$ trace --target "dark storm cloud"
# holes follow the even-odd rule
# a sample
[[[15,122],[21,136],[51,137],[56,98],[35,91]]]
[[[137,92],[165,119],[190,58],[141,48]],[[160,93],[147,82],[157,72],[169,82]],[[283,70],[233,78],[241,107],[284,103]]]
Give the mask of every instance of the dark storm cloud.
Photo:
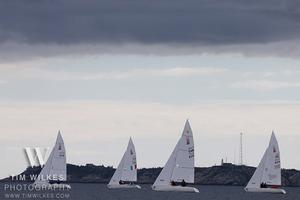
[[[0,43],[11,42],[30,44],[54,45],[101,44],[137,43],[144,44],[176,44],[185,46],[194,46],[203,45],[208,46],[234,44],[255,44],[296,39],[300,38],[300,19],[299,4],[297,0],[192,0],[104,0],[78,0],[74,1],[58,0],[0,0]]]

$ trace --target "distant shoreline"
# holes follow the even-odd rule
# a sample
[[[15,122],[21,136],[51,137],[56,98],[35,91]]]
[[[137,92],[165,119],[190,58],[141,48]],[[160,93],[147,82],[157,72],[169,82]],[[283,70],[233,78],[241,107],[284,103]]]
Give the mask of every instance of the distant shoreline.
[[[228,186],[245,186],[255,171],[255,167],[235,165],[230,163],[224,163],[223,165],[208,167],[195,167],[195,181],[194,185],[205,185]],[[98,166],[91,164],[87,164],[83,166],[69,164],[67,165],[68,179],[67,183],[76,183],[99,184],[107,184],[112,176],[115,170],[113,167],[107,166]],[[300,187],[300,171],[293,169],[282,169],[282,185],[285,187]],[[143,168],[138,170],[138,184],[153,184],[156,178],[162,169],[161,166],[157,168]],[[27,177],[32,174],[39,174],[41,167],[29,167],[23,172],[19,175],[24,175]],[[1,183],[29,183],[33,181],[12,181],[10,177],[0,180]]]

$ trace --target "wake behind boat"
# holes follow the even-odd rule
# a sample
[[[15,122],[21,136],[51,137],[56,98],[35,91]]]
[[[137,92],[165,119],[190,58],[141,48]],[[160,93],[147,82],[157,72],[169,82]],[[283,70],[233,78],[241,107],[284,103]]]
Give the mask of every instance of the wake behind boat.
[[[191,128],[188,120],[187,120],[181,137],[166,164],[157,178],[152,187],[153,190],[158,191],[167,191],[190,192],[199,192],[199,190],[193,187],[187,186],[188,183],[194,183],[194,147],[193,136]]]
[[[246,192],[252,192],[271,193],[275,193],[286,194],[286,191],[281,188],[281,172],[280,153],[278,143],[275,136],[274,132],[272,132],[272,133],[269,145],[265,152],[263,157],[261,161],[254,174],[247,185],[245,189]]]
[[[55,145],[45,165],[42,169],[42,170],[38,176],[38,179],[33,183],[34,187],[39,188],[47,188],[51,189],[55,188],[66,189],[70,189],[71,187],[70,185],[63,183],[65,182],[67,178],[66,159],[66,153],[63,139],[60,132],[59,131],[56,141]]]
[[[127,148],[116,170],[107,187],[111,189],[118,189],[135,188],[140,189],[142,188],[134,183],[137,181],[137,168],[136,153],[134,145],[131,138],[130,139]]]

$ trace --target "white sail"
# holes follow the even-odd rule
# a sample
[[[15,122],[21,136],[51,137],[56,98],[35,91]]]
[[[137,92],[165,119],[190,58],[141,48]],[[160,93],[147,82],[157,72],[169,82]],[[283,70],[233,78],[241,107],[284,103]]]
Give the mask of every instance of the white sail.
[[[62,181],[66,181],[67,177],[66,160],[66,153],[63,139],[60,132],[59,131],[56,141],[55,145],[45,165],[40,173],[38,177],[39,177],[35,182],[34,184],[37,185],[48,183],[50,182],[48,181],[57,181],[61,182]]]
[[[109,183],[109,185],[119,185],[120,180],[121,181],[132,182],[136,182],[137,180],[137,165],[135,148],[131,138],[130,139],[127,148],[114,174]]]
[[[263,175],[262,180],[262,182],[264,182],[268,185],[280,186],[281,184],[281,170],[280,153],[278,143],[275,136],[274,132],[273,131],[269,145],[268,153],[267,156]]]
[[[246,188],[260,188],[261,183],[262,183],[261,181],[263,176],[264,168],[266,161],[267,156],[268,148],[267,148],[262,159],[259,164],[251,179],[250,180],[247,185]]]
[[[157,178],[153,186],[162,185],[170,185],[170,181],[179,182],[184,181],[188,183],[194,183],[194,144],[192,131],[189,122],[187,120],[181,137],[166,164],[161,172]]]
[[[279,147],[274,132],[272,132],[272,134],[268,148],[267,148],[263,157],[261,161],[254,174],[250,180],[246,188],[260,188],[261,184],[263,183],[270,186],[281,186],[281,173],[280,154]]]

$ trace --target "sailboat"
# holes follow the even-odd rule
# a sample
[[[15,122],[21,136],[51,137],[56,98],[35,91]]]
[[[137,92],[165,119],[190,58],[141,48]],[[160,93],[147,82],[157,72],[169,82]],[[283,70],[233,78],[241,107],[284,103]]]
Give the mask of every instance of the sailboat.
[[[264,154],[262,159],[259,164],[257,168],[249,182],[245,188],[246,193],[247,192],[254,192],[275,193],[286,194],[286,191],[281,188],[281,172],[280,153],[278,143],[274,133],[273,131],[271,137],[269,144],[269,145]]]
[[[48,159],[34,183],[33,185],[37,188],[62,188],[69,189],[72,187],[69,185],[64,183],[64,180],[65,182],[67,178],[66,159],[66,153],[63,139],[61,134],[59,130],[59,132],[57,136],[56,142]]]
[[[131,138],[130,139],[127,148],[120,162],[107,187],[111,189],[134,188],[141,189],[141,187],[133,183],[137,181],[137,164],[135,147]]]
[[[187,183],[194,183],[194,147],[193,136],[191,128],[188,120],[187,120],[181,137],[166,164],[152,186],[152,189],[156,191],[171,191],[194,192],[199,192],[199,190],[193,187],[187,186]]]

